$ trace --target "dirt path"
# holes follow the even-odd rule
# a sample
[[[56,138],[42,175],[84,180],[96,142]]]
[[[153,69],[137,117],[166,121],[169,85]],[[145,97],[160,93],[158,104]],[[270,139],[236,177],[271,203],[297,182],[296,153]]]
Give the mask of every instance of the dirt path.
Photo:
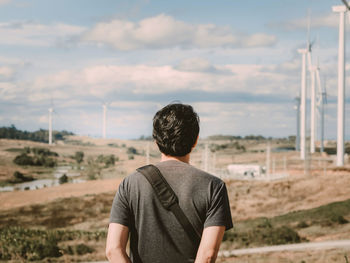
[[[3,192],[0,193],[0,210],[5,210],[13,208],[52,201],[58,198],[76,197],[83,196],[89,194],[97,194],[107,192],[116,191],[118,186],[122,179],[119,178],[115,179],[97,180],[74,184],[68,184],[52,187],[35,190],[27,191]]]
[[[295,244],[282,245],[253,248],[242,249],[238,249],[230,251],[220,251],[218,255],[225,257],[229,257],[248,254],[264,253],[284,251],[308,250],[316,250],[320,249],[321,250],[337,248],[345,248],[350,249],[350,239],[346,240],[338,240],[319,242],[315,242]]]

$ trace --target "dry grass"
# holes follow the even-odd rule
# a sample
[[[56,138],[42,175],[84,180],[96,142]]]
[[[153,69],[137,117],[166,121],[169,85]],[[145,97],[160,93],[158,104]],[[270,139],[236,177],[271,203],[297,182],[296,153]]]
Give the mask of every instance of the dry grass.
[[[20,224],[32,227],[46,228],[59,227],[67,229],[90,230],[106,229],[108,222],[109,210],[115,192],[122,177],[132,172],[135,168],[145,164],[146,158],[142,153],[146,152],[147,142],[141,141],[106,140],[73,136],[68,139],[79,143],[80,145],[60,143],[49,148],[58,153],[60,162],[75,162],[69,157],[77,151],[84,151],[86,160],[90,157],[95,157],[101,154],[113,154],[120,159],[116,166],[102,171],[104,180],[89,181],[85,183],[64,185],[32,191],[0,193],[1,205],[0,227]],[[314,161],[309,165],[311,169],[309,173],[304,174],[305,167],[298,159],[297,153],[289,152],[287,153],[272,153],[271,158],[276,160],[276,171],[284,171],[283,159],[287,158],[287,168],[290,175],[286,180],[267,182],[230,180],[226,182],[229,194],[232,215],[234,221],[250,219],[260,217],[271,217],[289,213],[289,212],[314,208],[333,202],[350,199],[350,192],[347,188],[350,184],[350,165],[342,169],[334,169],[332,162],[321,163]],[[303,262],[345,262],[344,255],[350,251],[338,250],[297,252],[282,252],[260,255],[240,256],[239,258],[223,259],[218,262]],[[47,169],[17,166],[11,161],[18,153],[5,150],[11,148],[36,147],[49,147],[45,144],[26,141],[2,140],[0,142],[0,181],[9,179],[15,170],[41,179],[52,176],[52,169]],[[266,142],[241,141],[248,151],[244,152],[231,149],[227,149],[216,152],[216,168],[222,168],[231,163],[253,163],[265,165],[265,153],[260,151],[266,149]],[[316,241],[347,238],[350,233],[350,223],[341,226],[309,227],[298,231],[300,235]],[[191,157],[191,163],[200,168],[203,164],[203,146],[201,142]],[[104,260],[104,242],[96,244],[99,249],[92,255],[85,255],[79,260]],[[151,162],[155,163],[159,161],[159,154],[155,145],[151,142]],[[126,150],[131,146],[136,148],[141,154],[135,155],[133,160],[129,160]],[[63,256],[59,261],[77,261],[77,258]],[[324,176],[324,166],[328,170]],[[275,143],[272,147],[282,145]],[[57,216],[57,220],[52,219]],[[228,143],[224,141],[219,143]]]

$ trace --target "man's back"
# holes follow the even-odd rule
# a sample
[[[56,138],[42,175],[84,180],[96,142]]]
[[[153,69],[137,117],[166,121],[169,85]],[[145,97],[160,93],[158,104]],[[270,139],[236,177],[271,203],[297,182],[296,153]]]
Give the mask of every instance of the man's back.
[[[114,200],[111,215],[110,223],[118,223],[129,227],[131,234],[131,256],[132,262],[141,262],[145,263],[152,262],[193,262],[196,256],[197,250],[185,232],[172,213],[164,209],[156,197],[153,188],[142,174],[136,172],[126,178],[121,184]],[[204,228],[210,226],[225,226],[227,230],[232,227],[231,217],[225,184],[220,179],[195,168],[190,165],[180,161],[172,160],[159,163],[157,166],[178,197],[180,206],[195,228],[201,234]]]

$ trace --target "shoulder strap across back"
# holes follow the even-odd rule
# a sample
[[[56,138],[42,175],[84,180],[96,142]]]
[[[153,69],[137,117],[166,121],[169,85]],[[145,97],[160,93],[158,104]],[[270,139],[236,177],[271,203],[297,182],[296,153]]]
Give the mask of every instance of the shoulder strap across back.
[[[144,175],[153,188],[156,195],[162,205],[166,210],[170,210],[175,216],[178,221],[184,229],[190,239],[197,248],[200,242],[201,238],[181,208],[180,209],[178,198],[175,193],[171,187],[162,175],[158,168],[153,165],[148,165],[138,168],[137,171]]]

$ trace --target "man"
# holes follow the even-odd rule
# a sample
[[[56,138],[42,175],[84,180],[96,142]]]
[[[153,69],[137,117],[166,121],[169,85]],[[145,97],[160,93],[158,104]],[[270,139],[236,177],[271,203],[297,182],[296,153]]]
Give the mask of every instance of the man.
[[[224,231],[232,228],[232,221],[226,187],[223,181],[218,178],[196,168],[189,164],[191,152],[197,143],[199,131],[199,118],[191,106],[182,104],[169,104],[155,114],[153,121],[153,137],[161,153],[161,161],[156,166],[179,198],[179,205],[195,229],[201,234],[200,246],[195,247],[187,234],[174,215],[163,207],[157,198],[151,185],[141,173],[136,172],[126,177],[120,185],[112,206],[107,240],[106,253],[110,262],[157,263],[172,263],[193,262],[198,263],[215,262]],[[130,259],[125,250],[130,232]]]

